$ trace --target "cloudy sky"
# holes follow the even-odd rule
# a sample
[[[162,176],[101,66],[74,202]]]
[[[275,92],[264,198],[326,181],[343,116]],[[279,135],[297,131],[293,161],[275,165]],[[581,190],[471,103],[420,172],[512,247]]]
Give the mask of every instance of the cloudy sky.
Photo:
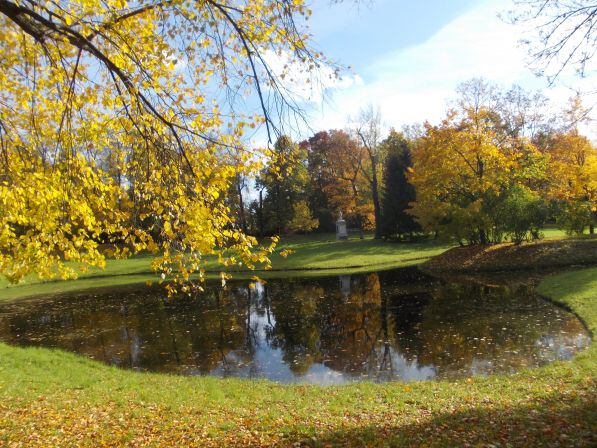
[[[331,82],[323,102],[319,92],[311,92],[309,103],[312,130],[343,128],[350,116],[354,116],[361,107],[372,104],[380,107],[386,125],[396,127],[426,120],[434,122],[442,117],[457,85],[465,80],[479,76],[507,87],[515,83],[527,89],[541,89],[556,103],[564,104],[576,89],[583,88],[596,83],[595,79],[580,79],[571,75],[562,77],[557,86],[548,89],[545,79],[536,78],[527,66],[525,49],[518,43],[525,35],[525,30],[503,22],[498,16],[509,9],[509,0],[427,0],[423,1],[391,0],[362,1],[359,7],[349,1],[336,5],[326,0],[313,0],[313,16],[309,25],[316,44],[327,56],[351,68],[340,81]],[[306,138],[310,131],[306,129],[294,138]]]

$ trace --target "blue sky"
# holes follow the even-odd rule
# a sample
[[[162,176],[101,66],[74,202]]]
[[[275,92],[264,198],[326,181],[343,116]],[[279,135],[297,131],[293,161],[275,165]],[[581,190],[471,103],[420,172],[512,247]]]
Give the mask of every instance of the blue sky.
[[[357,4],[349,0],[342,3],[332,4],[324,0],[316,0],[313,4],[314,14],[309,24],[316,45],[324,50],[325,54],[346,64],[352,65],[356,71],[362,70],[385,54],[422,43],[431,37],[440,29],[466,10],[475,4],[479,0],[426,0],[422,1],[388,0],[363,1]]]
[[[480,76],[506,87],[516,83],[530,90],[543,89],[554,105],[564,105],[575,89],[584,89],[595,84],[595,78],[580,79],[570,74],[562,76],[557,86],[548,89],[545,79],[536,78],[526,64],[526,51],[518,44],[528,30],[505,23],[497,16],[511,8],[510,0],[425,0],[417,1],[395,0],[362,0],[358,6],[349,0],[334,5],[329,0],[314,0],[312,4],[313,15],[309,25],[315,44],[328,57],[352,68],[344,74],[342,80],[328,82],[324,102],[318,92],[308,95],[312,130],[343,128],[352,116],[368,104],[380,107],[386,126],[399,128],[403,125],[428,120],[435,123],[444,116],[447,104],[459,83],[474,77]],[[309,137],[309,129],[304,129],[295,138]],[[585,129],[594,138],[596,132]]]

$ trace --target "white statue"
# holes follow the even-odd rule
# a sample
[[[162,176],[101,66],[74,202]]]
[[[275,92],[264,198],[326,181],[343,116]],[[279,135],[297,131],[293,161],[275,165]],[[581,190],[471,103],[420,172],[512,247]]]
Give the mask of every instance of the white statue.
[[[339,214],[339,218],[336,222],[336,236],[338,240],[343,240],[348,238],[346,223],[346,222],[343,218],[343,216],[341,210]]]

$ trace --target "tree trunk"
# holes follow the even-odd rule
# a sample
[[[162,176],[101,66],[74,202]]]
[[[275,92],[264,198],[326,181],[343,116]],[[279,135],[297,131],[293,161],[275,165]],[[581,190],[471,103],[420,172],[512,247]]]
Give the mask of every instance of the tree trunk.
[[[479,229],[479,240],[481,245],[484,245],[488,243],[487,235],[484,229]]]
[[[263,190],[259,190],[259,207],[258,211],[259,231],[259,236],[263,238]]]
[[[278,184],[275,185],[276,198],[276,202],[275,206],[276,212],[276,222],[277,234],[279,237],[282,233],[282,216],[280,204],[280,198],[281,194],[280,192],[280,188]]]
[[[375,223],[375,239],[381,239],[382,235],[381,226],[381,211],[379,195],[378,187],[377,170],[377,161],[372,157],[372,180],[371,184],[372,190],[372,197],[374,209]]]
[[[358,219],[359,239],[363,240],[364,238],[363,221],[363,217],[359,215],[358,218]]]
[[[357,210],[358,200],[358,190],[356,186],[356,177],[351,180],[351,186],[353,194],[355,208],[355,212]],[[361,213],[356,213],[359,230],[359,237],[360,239],[364,239],[363,223],[363,217],[359,214]]]
[[[243,197],[242,192],[242,188],[240,179],[237,179],[237,189],[239,204],[239,217],[241,228],[246,235],[247,232],[247,226],[245,214]]]

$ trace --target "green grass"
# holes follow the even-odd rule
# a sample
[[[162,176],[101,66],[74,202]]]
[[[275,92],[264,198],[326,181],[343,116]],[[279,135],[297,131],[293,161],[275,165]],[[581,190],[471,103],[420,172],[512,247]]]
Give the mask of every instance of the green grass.
[[[564,230],[558,229],[557,227],[549,226],[542,230],[543,237],[546,239],[556,239],[563,238],[567,236]]]
[[[285,258],[273,253],[271,271],[242,271],[232,272],[235,278],[249,278],[256,274],[263,278],[280,278],[348,274],[376,270],[388,269],[420,263],[446,250],[451,246],[431,241],[408,244],[401,244],[374,240],[371,235],[366,235],[364,240],[354,237],[346,241],[337,241],[334,235],[328,234],[297,236],[284,238],[279,246],[279,250],[290,249],[295,253]],[[23,284],[11,285],[4,279],[0,279],[0,300],[42,294],[46,294],[109,286],[156,281],[158,276],[150,270],[151,255],[139,255],[129,259],[121,260],[108,260],[105,270],[93,269],[81,274],[76,281],[64,281],[42,282],[34,276],[28,277]],[[208,277],[219,278],[216,266],[212,264]]]
[[[265,381],[223,380],[206,377],[186,377],[130,372],[107,366],[61,351],[34,348],[22,349],[0,344],[0,446],[123,446],[265,446],[466,446],[594,446],[597,415],[595,397],[597,348],[593,345],[569,362],[557,362],[541,368],[525,370],[513,375],[478,377],[466,380],[413,383],[362,384],[328,387],[300,385],[279,385]],[[597,329],[597,267],[551,276],[540,284],[539,291],[576,312],[594,334]]]
[[[547,224],[541,231],[545,239],[559,239],[568,237],[565,231],[559,228],[553,224]],[[584,236],[588,236],[588,229],[585,229]],[[581,235],[574,235],[576,238],[581,237]]]
[[[296,251],[290,256],[284,259],[276,254],[272,258],[272,269],[281,271],[296,270],[310,270],[366,267],[371,269],[379,265],[402,265],[406,262],[418,263],[436,255],[448,249],[451,245],[429,241],[418,243],[397,243],[374,240],[371,235],[366,235],[363,240],[353,237],[345,241],[337,241],[334,235],[325,234],[314,236],[296,236],[282,241],[281,248]]]
[[[576,270],[548,277],[541,282],[537,289],[540,294],[547,297],[573,311],[579,316],[593,335],[597,332],[597,268],[588,268],[590,269]]]
[[[256,274],[263,278],[311,277],[355,273],[389,269],[421,263],[448,250],[451,245],[434,241],[426,241],[418,243],[396,243],[374,240],[371,234],[366,234],[363,240],[352,234],[348,241],[337,241],[334,234],[313,234],[284,237],[278,247],[278,251],[289,248],[295,253],[285,258],[273,253],[271,271],[233,271],[234,278],[247,279]],[[32,275],[27,277],[21,284],[11,286],[5,278],[0,278],[0,300],[12,299],[24,296],[59,293],[109,286],[148,282],[159,280],[150,267],[152,256],[147,254],[141,254],[128,259],[121,260],[109,259],[105,269],[92,268],[81,274],[76,281],[43,281]],[[566,237],[564,231],[548,225],[543,231],[545,239],[560,239]],[[208,267],[207,278],[219,278],[219,267],[213,263]]]

